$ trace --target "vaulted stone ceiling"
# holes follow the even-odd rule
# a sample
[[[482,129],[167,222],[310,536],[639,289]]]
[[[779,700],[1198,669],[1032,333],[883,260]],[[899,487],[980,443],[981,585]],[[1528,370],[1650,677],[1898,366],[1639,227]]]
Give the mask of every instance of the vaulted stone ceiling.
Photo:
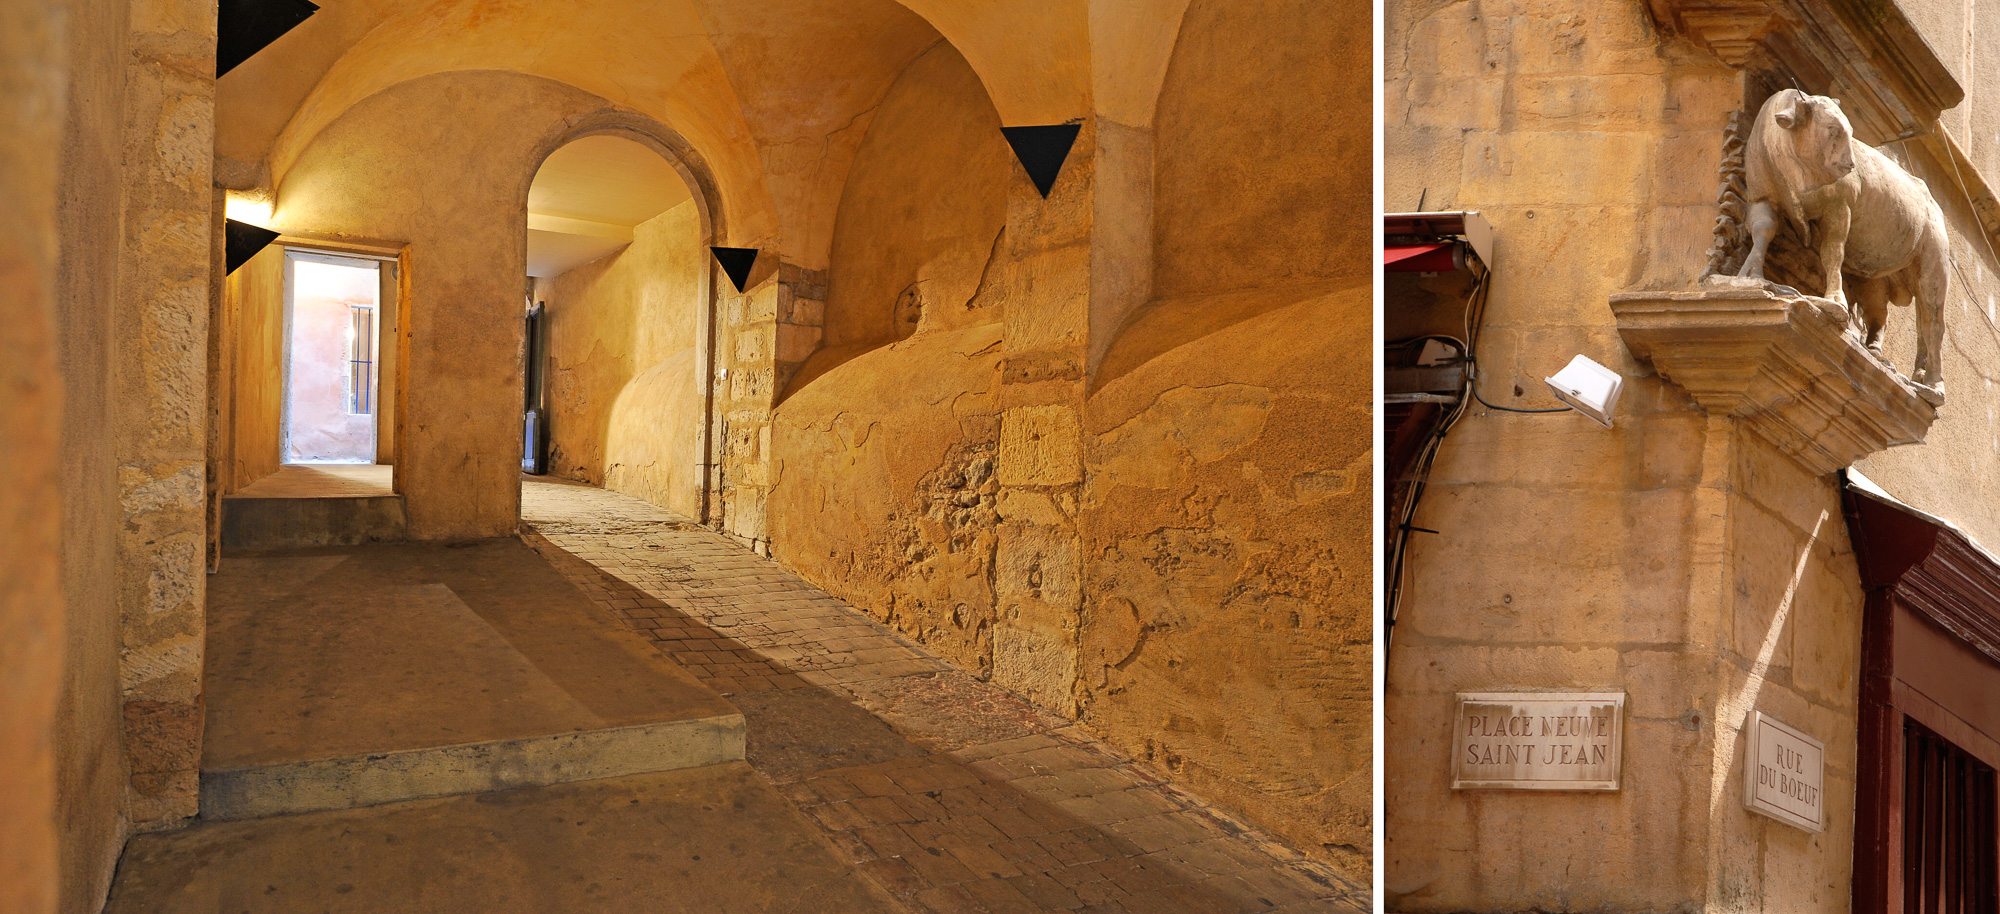
[[[635,141],[614,135],[595,135],[569,143],[547,157],[535,177],[528,194],[528,276],[551,277],[607,255],[631,243],[635,227],[690,199],[690,192],[677,171],[655,151]]]
[[[847,168],[867,131],[873,109],[906,66],[940,42],[950,43],[978,73],[1005,125],[1071,122],[1092,114],[1095,96],[1113,121],[1147,125],[1188,0],[1061,0],[1027,5],[1001,0],[618,0],[563,4],[508,0],[325,0],[319,13],[219,81],[217,127],[218,179],[241,196],[273,199],[282,211],[286,173],[322,131],[358,103],[400,83],[435,73],[468,70],[514,71],[563,82],[660,121],[683,136],[713,173],[728,221],[724,243],[781,250],[785,259],[810,269],[824,268]]]

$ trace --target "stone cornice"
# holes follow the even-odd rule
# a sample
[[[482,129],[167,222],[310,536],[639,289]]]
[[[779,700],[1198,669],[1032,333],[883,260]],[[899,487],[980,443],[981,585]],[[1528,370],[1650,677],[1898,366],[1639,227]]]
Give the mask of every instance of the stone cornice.
[[[1734,68],[1772,71],[1811,92],[1841,97],[1861,139],[1874,144],[1929,131],[1940,113],[1959,104],[1965,98],[1963,89],[1893,0],[1647,0],[1654,20],[1668,34],[1686,36]]]
[[[1777,295],[1757,288],[1691,292],[1640,292],[1615,295],[1610,300],[1622,339],[1636,356],[1650,361],[1661,376],[1683,388],[1711,415],[1728,415],[1816,474],[1832,473],[1886,447],[1922,441],[1937,413],[1919,396],[1912,385],[1847,334],[1845,310],[1823,299]]]

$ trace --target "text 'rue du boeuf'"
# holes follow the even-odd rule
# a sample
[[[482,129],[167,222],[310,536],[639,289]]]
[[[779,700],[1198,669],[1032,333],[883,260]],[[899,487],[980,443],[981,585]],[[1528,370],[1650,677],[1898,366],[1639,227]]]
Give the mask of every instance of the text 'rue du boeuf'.
[[[1778,768],[1759,763],[1757,775],[1759,786],[1774,788],[1779,794],[1817,808],[1820,787],[1809,784],[1799,776],[1806,773],[1806,759],[1803,754],[1787,746],[1779,746],[1776,751]]]

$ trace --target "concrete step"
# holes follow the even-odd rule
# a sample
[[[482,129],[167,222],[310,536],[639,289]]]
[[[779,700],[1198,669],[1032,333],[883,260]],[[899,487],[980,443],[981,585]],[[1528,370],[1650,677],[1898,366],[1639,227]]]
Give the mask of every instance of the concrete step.
[[[403,541],[407,536],[403,499],[393,491],[393,467],[380,465],[289,464],[223,498],[220,537],[225,548],[277,548]]]
[[[463,912],[467,914],[789,912],[796,914],[896,914],[905,910],[831,847],[814,826],[748,765],[739,762],[673,772],[238,822],[199,822],[186,830],[135,836],[124,851],[105,910],[109,914],[295,914],[299,912]]]
[[[357,497],[251,497],[227,496],[222,499],[221,541],[224,548],[270,548],[398,542],[407,538],[403,498],[399,495]]]
[[[378,805],[412,799],[488,792],[702,767],[744,758],[745,724],[739,713],[626,727],[232,768],[203,769],[200,779],[202,817],[222,821]]]
[[[211,583],[201,815],[216,820],[251,818],[675,770],[743,759],[744,723],[738,710],[587,599],[517,538],[454,545],[394,544],[277,550],[229,550]]]

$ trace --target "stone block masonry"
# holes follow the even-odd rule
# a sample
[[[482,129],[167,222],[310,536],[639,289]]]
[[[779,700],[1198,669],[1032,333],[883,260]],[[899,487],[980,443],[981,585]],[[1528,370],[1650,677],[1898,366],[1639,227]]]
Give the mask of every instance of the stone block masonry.
[[[170,0],[133,8],[125,75],[125,211],[114,332],[113,418],[119,498],[125,519],[117,545],[123,637],[120,670],[129,771],[128,815],[140,829],[169,826],[196,813],[202,715],[200,694],[207,511],[206,494],[207,341],[212,233],[215,14],[212,3]]]

